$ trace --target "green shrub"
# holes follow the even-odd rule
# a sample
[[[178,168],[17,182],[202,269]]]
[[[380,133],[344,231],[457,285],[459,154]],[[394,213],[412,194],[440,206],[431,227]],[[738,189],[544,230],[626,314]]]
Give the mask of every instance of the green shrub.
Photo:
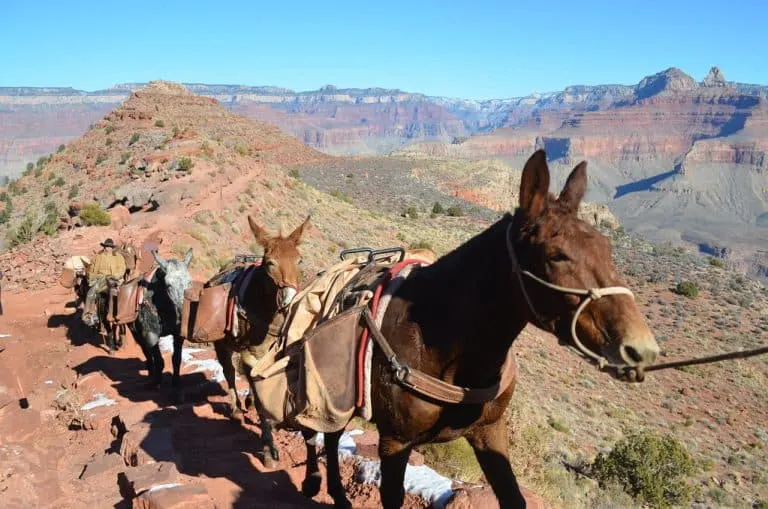
[[[99,165],[108,159],[109,158],[105,155],[107,154],[99,154],[97,157],[95,164],[98,166]]]
[[[709,260],[709,264],[714,267],[723,268],[724,266],[724,262],[720,259],[712,257]]]
[[[699,287],[695,282],[687,281],[682,281],[677,284],[675,291],[679,294],[689,298],[694,299],[698,296],[699,291]]]
[[[110,124],[105,127],[105,133],[108,135],[114,132],[117,129],[112,125]]]
[[[609,454],[599,454],[592,467],[593,473],[603,487],[612,482],[618,482],[626,492],[652,507],[665,508],[674,505],[688,506],[692,497],[693,489],[687,478],[695,473],[695,462],[679,441],[670,435],[661,436],[651,432],[636,432],[617,442]]]
[[[68,199],[73,199],[78,196],[79,192],[79,187],[76,185],[72,185],[68,193]]]
[[[44,197],[49,197],[50,195],[51,190],[50,186],[45,186],[43,190],[43,193]]]
[[[329,194],[333,197],[340,200],[345,202],[350,203],[351,201],[347,195],[341,191],[337,190],[332,190]]]
[[[16,227],[8,231],[7,237],[10,247],[14,247],[31,242],[35,237],[37,233],[37,230],[34,225],[34,218],[28,214],[24,218]]]
[[[423,240],[419,240],[419,241],[414,242],[409,245],[409,249],[424,249],[431,250],[432,252],[433,248],[432,245],[428,242]]]
[[[434,214],[440,214],[444,212],[443,206],[438,202],[433,203],[432,212]]]
[[[64,144],[60,144],[57,150],[57,153],[60,153],[64,151],[66,147],[65,146]]]
[[[134,133],[131,137],[128,144],[130,146],[134,144],[139,140],[140,136],[138,133]]]
[[[65,184],[65,180],[61,177],[59,177],[54,180],[53,185],[57,187],[63,187]]]
[[[474,483],[481,479],[482,475],[482,471],[477,461],[473,450],[469,443],[463,437],[449,442],[425,444],[419,447],[419,451],[424,455],[425,461],[427,463],[441,473],[464,482]]]
[[[30,162],[26,164],[26,172],[28,172],[27,174],[33,170],[35,166],[34,163]]]
[[[121,158],[119,162],[120,165],[124,165],[128,160],[130,158],[131,154],[130,152],[124,152],[123,154],[122,152]]]
[[[181,131],[180,128],[176,125],[173,126],[172,133],[173,137],[175,138],[179,135]]]
[[[190,171],[194,165],[194,164],[190,157],[181,157],[178,163],[178,166],[179,170],[186,171]]]
[[[157,119],[154,125],[159,128],[163,128],[165,125],[163,120],[159,119]]]
[[[112,145],[113,141],[111,138],[106,138],[105,143],[106,146],[108,146]]]
[[[43,168],[49,161],[49,157],[45,156],[41,157],[37,160],[36,167],[39,169]]]
[[[89,203],[84,205],[80,212],[79,216],[84,223],[88,226],[106,226],[111,224],[111,216],[105,211],[96,203]]]
[[[290,177],[297,179],[300,179],[300,173],[298,169],[296,168],[292,168],[288,173]]]
[[[36,168],[34,172],[34,174],[35,178],[39,178],[41,177],[43,172],[43,168]]]
[[[235,146],[235,152],[240,155],[243,156],[249,156],[253,153],[251,148],[241,144],[239,144]]]
[[[417,219],[419,216],[417,208],[414,206],[408,206],[403,213],[403,216],[412,219]]]
[[[451,206],[446,210],[446,214],[451,217],[459,217],[464,215],[464,212],[462,208],[458,206],[454,205],[455,206]]]

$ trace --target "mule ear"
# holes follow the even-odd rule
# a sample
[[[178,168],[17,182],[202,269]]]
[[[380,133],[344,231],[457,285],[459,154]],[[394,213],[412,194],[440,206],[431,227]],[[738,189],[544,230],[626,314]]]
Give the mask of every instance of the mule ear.
[[[301,241],[301,237],[303,234],[306,228],[309,224],[311,216],[307,216],[303,223],[296,228],[288,237],[294,244],[298,245]]]
[[[271,237],[266,230],[257,224],[253,218],[249,214],[248,219],[249,225],[254,236],[256,241],[263,247],[265,248],[271,239]]]
[[[562,191],[559,196],[558,201],[564,205],[571,213],[576,213],[581,202],[585,195],[588,183],[586,169],[587,171],[587,162],[582,160],[574,169],[569,176]]]
[[[192,260],[193,254],[193,250],[191,247],[187,252],[184,257],[183,262],[188,268]]]
[[[550,177],[548,167],[546,161],[546,154],[543,149],[539,149],[529,158],[524,167],[521,182],[519,202],[520,200],[520,207],[528,218],[534,218],[540,215],[546,207],[548,197]]]
[[[164,272],[167,270],[167,266],[168,262],[161,257],[156,250],[153,250],[152,253],[153,257],[160,267]]]

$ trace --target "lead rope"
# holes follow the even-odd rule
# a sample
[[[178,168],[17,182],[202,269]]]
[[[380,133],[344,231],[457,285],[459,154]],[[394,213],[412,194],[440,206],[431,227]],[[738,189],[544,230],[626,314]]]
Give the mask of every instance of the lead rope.
[[[517,277],[523,295],[533,316],[542,327],[544,320],[536,311],[524,285],[523,275],[550,289],[562,293],[586,297],[577,309],[571,323],[571,334],[576,350],[597,362],[600,369],[611,368],[617,371],[628,371],[636,377],[639,371],[653,371],[702,364],[718,362],[725,360],[742,359],[768,353],[768,345],[758,348],[678,361],[674,361],[642,367],[609,363],[606,358],[590,350],[579,340],[576,330],[577,319],[588,304],[603,297],[613,295],[628,295],[634,299],[634,294],[626,287],[614,287],[596,288],[587,290],[564,287],[550,283],[527,271],[522,270],[517,260],[511,238],[512,223],[507,228],[506,241],[507,249],[511,264]]]

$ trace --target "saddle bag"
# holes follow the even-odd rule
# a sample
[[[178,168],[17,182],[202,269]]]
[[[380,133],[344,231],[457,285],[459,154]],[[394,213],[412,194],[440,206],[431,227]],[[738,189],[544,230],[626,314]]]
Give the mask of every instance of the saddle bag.
[[[284,350],[274,349],[264,356],[250,373],[254,378],[254,388],[270,420],[277,423],[292,422],[320,432],[335,432],[343,429],[355,413],[356,392],[355,361],[361,330],[360,322],[363,306],[343,312],[311,329],[302,339],[287,346]]]
[[[198,343],[218,341],[224,338],[226,333],[228,310],[232,285],[227,282],[218,285],[205,287],[195,286],[185,291],[184,302],[182,308],[181,327],[181,334],[184,339]]]
[[[76,282],[76,272],[74,269],[65,267],[62,271],[60,276],[59,283],[65,288],[70,289],[74,287]]]
[[[116,291],[116,299],[110,298],[108,317],[109,322],[121,324],[127,324],[132,323],[137,319],[139,306],[139,301],[141,289],[139,285],[141,278],[136,278],[119,286]],[[114,297],[113,290],[108,291],[109,297]],[[113,301],[116,301],[117,310],[115,314],[114,307]]]

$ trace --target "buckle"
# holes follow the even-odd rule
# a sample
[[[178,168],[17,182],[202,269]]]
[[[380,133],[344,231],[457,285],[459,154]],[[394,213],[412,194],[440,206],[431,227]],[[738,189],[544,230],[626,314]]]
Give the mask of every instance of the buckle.
[[[390,363],[393,370],[393,374],[395,378],[398,382],[403,382],[409,373],[409,368],[399,363],[394,355],[390,359]]]

